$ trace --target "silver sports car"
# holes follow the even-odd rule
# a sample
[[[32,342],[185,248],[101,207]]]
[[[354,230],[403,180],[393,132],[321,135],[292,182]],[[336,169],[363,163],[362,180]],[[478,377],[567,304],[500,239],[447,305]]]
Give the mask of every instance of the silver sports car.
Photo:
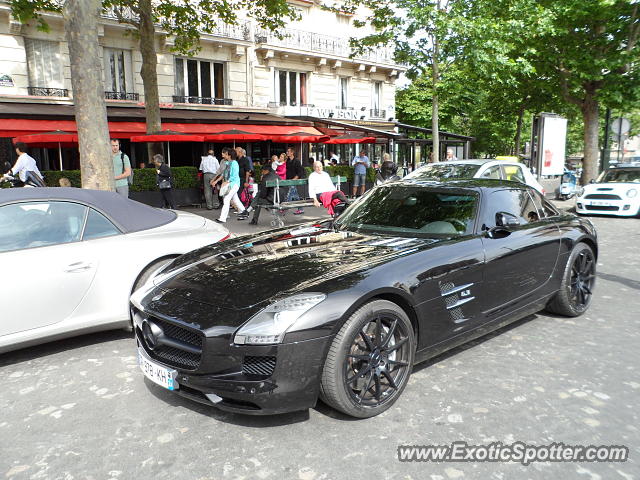
[[[156,209],[109,192],[71,188],[13,188],[0,190],[0,296],[2,307],[0,318],[0,353],[38,343],[88,332],[128,326],[130,321],[128,302],[130,294],[168,261],[188,251],[223,240],[229,235],[224,227],[199,216],[183,212]]]

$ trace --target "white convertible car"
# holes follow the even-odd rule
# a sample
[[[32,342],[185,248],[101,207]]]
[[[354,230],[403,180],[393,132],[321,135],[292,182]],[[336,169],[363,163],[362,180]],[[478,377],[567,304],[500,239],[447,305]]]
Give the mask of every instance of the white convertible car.
[[[30,345],[88,332],[129,326],[129,295],[170,260],[183,253],[228,238],[228,232],[224,227],[202,217],[188,213],[153,208],[110,192],[69,188],[14,188],[0,190],[0,295],[1,301],[0,328],[0,353]]]
[[[591,214],[625,216],[635,216],[640,215],[640,167],[616,167],[603,172],[594,183],[586,185],[578,190],[576,200],[576,213],[581,214]]]

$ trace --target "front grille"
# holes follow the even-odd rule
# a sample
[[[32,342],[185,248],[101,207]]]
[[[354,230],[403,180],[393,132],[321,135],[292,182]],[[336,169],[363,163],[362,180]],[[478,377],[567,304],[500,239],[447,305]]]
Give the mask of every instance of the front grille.
[[[160,326],[166,336],[176,339],[194,346],[200,348],[202,347],[202,335],[175,324],[173,324],[155,317],[152,318],[153,322]]]
[[[621,197],[617,195],[613,194],[590,194],[583,197],[586,199],[606,199],[617,200],[621,200]]]
[[[200,364],[202,355],[201,353],[203,342],[203,337],[201,333],[196,332],[177,324],[172,323],[156,317],[149,317],[149,321],[154,323],[162,329],[164,336],[173,341],[171,345],[160,343],[155,349],[151,350],[144,337],[141,331],[137,330],[140,341],[144,344],[147,354],[152,358],[174,367],[190,370],[194,370],[198,368]],[[198,353],[182,349],[174,342],[179,342],[198,349]]]
[[[197,369],[200,363],[201,355],[188,352],[172,347],[161,345],[152,351],[148,352],[152,358],[156,358],[164,363],[176,367],[192,370]]]
[[[620,207],[614,206],[609,206],[589,205],[585,205],[586,210],[603,211],[618,211]]]
[[[276,356],[245,356],[245,357],[242,369],[243,373],[250,374],[268,376],[272,375],[276,364]]]

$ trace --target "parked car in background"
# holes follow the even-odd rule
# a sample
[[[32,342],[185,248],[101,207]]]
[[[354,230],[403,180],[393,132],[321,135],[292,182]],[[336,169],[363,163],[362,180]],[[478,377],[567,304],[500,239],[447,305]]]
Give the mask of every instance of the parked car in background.
[[[581,214],[591,214],[625,216],[640,216],[640,167],[616,167],[603,171],[595,182],[586,185],[578,190],[576,200],[576,213]]]
[[[157,270],[179,255],[194,249],[220,241],[228,236],[228,231],[223,227],[202,217],[188,213],[156,209],[128,199],[115,193],[74,188],[22,188],[0,190],[0,287],[3,301],[0,328],[0,352],[87,332],[129,326],[130,322],[128,301],[131,293]]]
[[[404,178],[427,180],[444,180],[477,178],[514,181],[528,185],[544,195],[545,191],[528,167],[523,164],[516,161],[489,159],[472,159],[468,160],[459,160],[430,163],[417,169]]]
[[[579,316],[588,309],[593,293],[598,248],[595,229],[589,220],[558,211],[537,191],[521,183],[478,179],[438,183],[414,178],[378,185],[350,207],[335,221],[317,222],[243,237],[197,250],[175,260],[131,296],[139,364],[147,379],[184,397],[229,411],[251,414],[272,414],[310,408],[321,398],[333,408],[355,417],[372,417],[388,409],[403,393],[414,365],[488,332],[543,309],[566,316]],[[497,383],[504,372],[496,371]]]

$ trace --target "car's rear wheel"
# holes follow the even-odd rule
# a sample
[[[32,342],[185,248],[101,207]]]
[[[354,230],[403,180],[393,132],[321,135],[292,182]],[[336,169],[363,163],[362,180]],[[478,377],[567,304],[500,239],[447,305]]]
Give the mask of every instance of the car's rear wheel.
[[[413,328],[409,318],[399,306],[386,300],[376,300],[366,304],[351,315],[335,337],[326,358],[321,380],[321,397],[327,404],[348,415],[360,418],[372,417],[385,411],[399,398],[407,384],[414,360],[415,340]]]
[[[573,250],[566,265],[560,289],[547,305],[547,310],[553,313],[573,317],[583,314],[589,306],[592,298],[593,289],[595,285],[596,269],[596,260],[593,250],[586,243],[578,243]]]

